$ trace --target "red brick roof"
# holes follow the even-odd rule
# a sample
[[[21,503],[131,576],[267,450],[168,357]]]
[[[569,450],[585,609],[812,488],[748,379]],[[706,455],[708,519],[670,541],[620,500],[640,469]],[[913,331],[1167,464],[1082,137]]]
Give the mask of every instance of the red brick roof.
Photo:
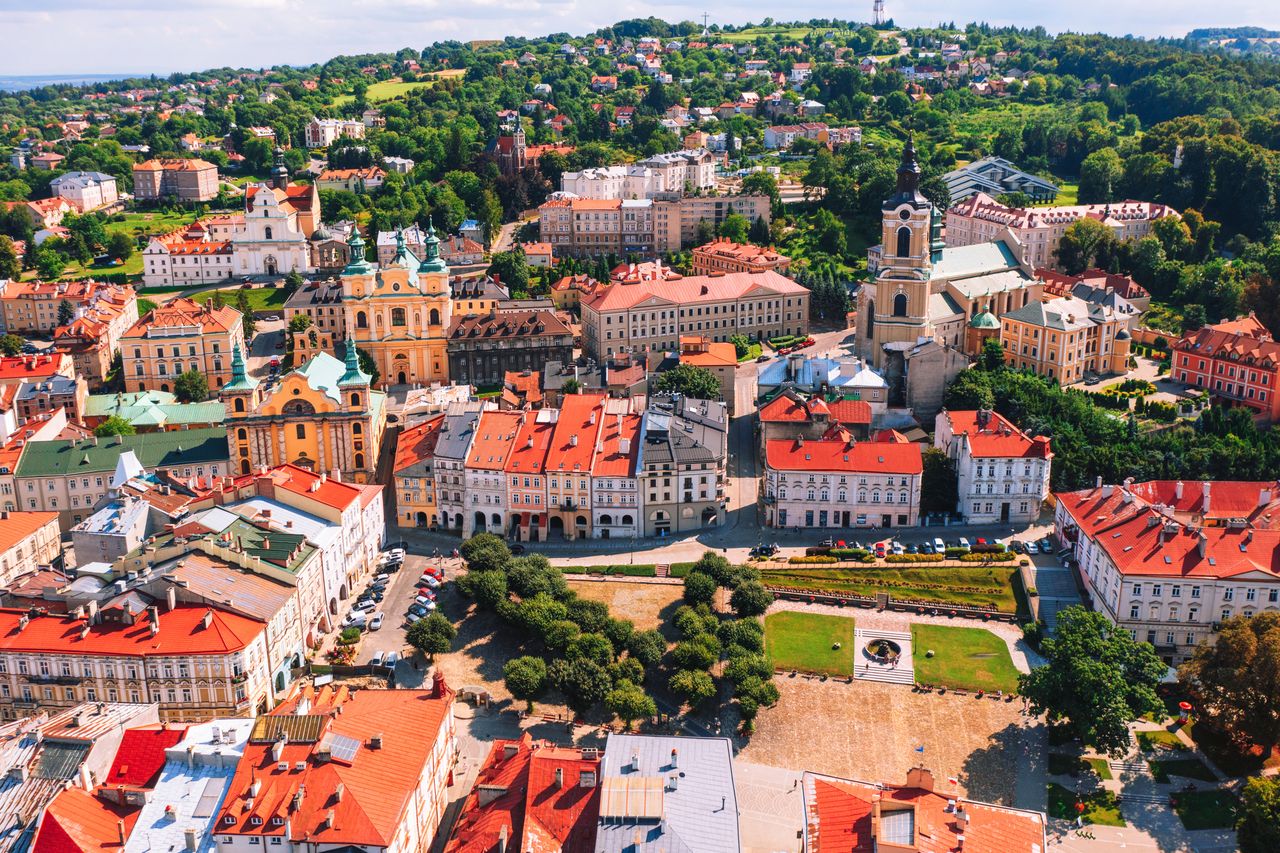
[[[639,456],[639,441],[642,416],[638,414],[627,414],[620,417],[605,415],[600,437],[600,446],[594,462],[593,475],[599,477],[630,478],[635,476],[635,471]],[[625,437],[629,442],[628,452],[624,454],[621,448],[621,440]]]
[[[505,467],[515,443],[516,436],[523,419],[523,413],[508,411],[486,411],[481,413],[475,432],[475,437],[465,465],[469,469],[474,469],[502,471]]]
[[[860,400],[841,400],[826,402],[816,398],[808,401],[784,392],[759,409],[760,422],[809,422],[815,414],[827,414],[832,422],[849,425],[871,424],[872,419],[872,410],[869,404]]]
[[[165,750],[181,741],[186,731],[185,727],[162,727],[157,726],[129,729],[124,732],[112,765],[103,784],[110,787],[118,785],[146,788],[153,788],[166,760]]]
[[[607,288],[595,294],[585,302],[591,309],[599,313],[629,309],[653,297],[674,304],[688,304],[734,300],[755,294],[793,296],[808,295],[808,290],[772,269],[758,272],[740,272],[702,276],[691,276],[676,280],[658,281],[649,280],[634,284],[625,283]]]
[[[1029,437],[1001,415],[993,411],[987,413],[990,418],[984,429],[978,425],[978,410],[946,411],[954,435],[967,434],[972,456],[986,458],[1030,458],[1049,459],[1053,457],[1049,439],[1043,436]]]
[[[555,425],[550,419],[540,420],[535,413],[525,415],[519,428],[505,468],[505,472],[524,474],[539,474],[543,472]]]
[[[230,306],[215,308],[208,303],[202,305],[187,297],[179,297],[150,311],[125,333],[124,338],[144,337],[150,327],[199,327],[202,334],[220,334],[229,332],[241,323],[241,313]]]
[[[594,451],[603,415],[602,403],[606,395],[585,393],[565,396],[561,403],[560,414],[546,462],[547,471],[576,471],[587,472],[591,470]],[[571,440],[576,437],[576,444]]]
[[[397,472],[432,457],[438,440],[440,428],[444,421],[444,414],[438,414],[419,424],[408,428],[401,432],[398,440],[393,471]]]
[[[488,853],[496,849],[505,829],[510,849],[535,853],[592,853],[600,801],[599,758],[584,759],[580,750],[557,747],[544,742],[535,742],[527,732],[520,740],[496,740],[479,773],[475,787],[468,796],[445,850],[449,853]],[[504,789],[501,794],[481,807],[480,785],[488,790]],[[583,772],[595,772],[594,784],[581,785]],[[559,771],[561,784],[555,783]]]
[[[107,853],[122,850],[124,846],[120,841],[119,823],[123,821],[126,838],[133,828],[142,808],[120,806],[94,796],[79,788],[71,787],[59,793],[47,807],[40,821],[39,828],[31,847],[31,853]]]
[[[920,446],[916,444],[857,442],[852,445],[845,441],[824,439],[814,441],[776,439],[765,442],[766,465],[776,470],[796,470],[866,472],[880,474],[922,474],[922,459]]]
[[[67,619],[60,616],[33,616],[23,628],[20,623],[28,611],[17,609],[0,609],[0,650],[17,652],[96,655],[166,656],[179,655],[220,655],[245,649],[266,627],[263,622],[228,612],[201,606],[181,604],[171,611],[159,608],[159,632],[152,636],[148,616],[136,613],[134,625],[103,618],[91,627],[85,619]],[[202,625],[207,612],[212,615],[209,627]],[[82,628],[90,628],[82,637]]]
[[[1174,343],[1174,348],[1181,352],[1207,357],[1224,358],[1257,364],[1262,367],[1272,369],[1280,364],[1280,343],[1275,342],[1265,327],[1252,314],[1240,319],[1203,327],[1195,332],[1185,335]]]

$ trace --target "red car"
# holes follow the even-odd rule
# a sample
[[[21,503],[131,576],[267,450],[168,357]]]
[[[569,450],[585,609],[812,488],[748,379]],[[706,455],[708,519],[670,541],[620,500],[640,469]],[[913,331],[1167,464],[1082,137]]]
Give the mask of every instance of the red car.
[[[422,569],[424,574],[428,574],[439,579],[443,577],[443,571],[440,567],[434,566],[427,566]]]
[[[988,544],[987,540],[979,536],[976,540],[976,544],[980,546],[984,546]]]
[[[416,594],[434,600],[436,596],[436,591],[429,588],[429,587],[424,586],[416,589]]]
[[[886,554],[886,548],[884,542],[874,544],[874,553],[877,558],[884,558]]]

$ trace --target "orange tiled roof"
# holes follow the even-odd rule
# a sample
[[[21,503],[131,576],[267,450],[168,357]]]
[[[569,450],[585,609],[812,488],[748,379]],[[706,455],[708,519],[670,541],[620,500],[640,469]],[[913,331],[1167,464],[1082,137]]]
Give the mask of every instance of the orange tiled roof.
[[[997,412],[989,412],[990,418],[985,429],[978,426],[978,410],[962,411],[947,411],[946,416],[950,422],[953,435],[967,434],[972,456],[986,458],[1032,458],[1049,459],[1053,457],[1049,439],[1043,436],[1029,437]]]
[[[6,357],[0,358],[0,381],[16,379],[33,379],[68,373],[67,367],[71,357],[61,353],[53,355],[31,355]]]
[[[680,362],[704,368],[723,367],[737,367],[736,347],[731,343],[706,341],[696,336],[683,336],[680,340],[681,347]]]
[[[34,616],[23,628],[19,621],[27,615],[26,610],[0,609],[0,650],[22,652],[97,655],[167,656],[178,655],[218,655],[243,650],[265,627],[263,622],[232,613],[194,605],[180,604],[171,611],[160,609],[158,634],[151,635],[149,619],[143,614],[136,614],[134,624],[102,619],[90,626],[85,619],[68,619],[50,616]],[[209,626],[205,627],[203,622],[207,613],[212,614]],[[82,628],[90,629],[82,637]]]
[[[214,308],[208,303],[202,305],[186,297],[179,297],[150,311],[125,333],[124,338],[144,337],[151,326],[166,327],[198,327],[202,334],[228,333],[242,322],[240,312],[229,306]]]
[[[516,436],[523,419],[522,412],[500,411],[486,411],[481,413],[475,432],[475,437],[465,467],[471,469],[494,470],[504,470],[515,442]]]
[[[909,475],[922,473],[922,458],[919,444],[864,442],[849,443],[841,440],[810,440],[774,439],[766,442],[765,452],[767,465],[776,470],[798,470],[864,472]]]
[[[380,485],[363,485],[339,481],[306,468],[287,463],[267,470],[264,474],[258,473],[240,476],[235,482],[238,487],[265,475],[270,479],[274,488],[283,489],[308,498],[335,509],[343,510],[358,499],[363,507],[382,490]]]
[[[601,313],[630,309],[653,297],[674,304],[687,304],[725,301],[742,298],[752,294],[804,295],[809,292],[800,285],[773,270],[760,272],[740,272],[721,275],[692,276],[677,280],[661,281],[645,281],[634,284],[620,284],[597,292],[586,303],[594,312]]]
[[[569,471],[590,472],[595,447],[603,416],[602,404],[605,394],[576,394],[565,396],[561,403],[560,414],[546,463],[547,471]]]
[[[530,474],[540,474],[544,471],[548,452],[556,424],[548,420],[540,420],[534,413],[524,417],[518,431],[504,470],[509,473]]]
[[[164,725],[133,728],[124,732],[111,767],[103,784],[110,786],[122,785],[132,787],[153,788],[166,760],[165,750],[181,741],[186,731],[185,727]]]
[[[124,846],[120,840],[120,825],[123,821],[126,838],[131,833],[142,808],[120,806],[86,792],[80,788],[72,787],[60,792],[48,805],[40,821],[38,830],[31,847],[31,853],[107,853],[122,850]]]
[[[1174,348],[1181,352],[1207,357],[1218,357],[1236,360],[1252,361],[1262,368],[1272,369],[1280,364],[1280,343],[1275,342],[1265,327],[1252,314],[1240,319],[1203,327],[1195,332],[1186,334],[1174,343]]]
[[[412,465],[417,464],[432,457],[439,437],[440,428],[444,421],[444,414],[437,414],[423,422],[403,430],[399,435],[393,471],[398,472]]]
[[[872,411],[869,404],[860,400],[839,400],[830,403],[816,399],[807,401],[789,393],[782,393],[759,409],[760,422],[806,422],[813,419],[814,414],[827,414],[833,422],[844,424],[870,424],[872,420]]]
[[[35,533],[42,528],[52,522],[56,522],[59,513],[53,511],[8,511],[5,518],[0,518],[0,553],[6,552]]]
[[[635,477],[636,473],[635,469],[639,458],[639,441],[642,416],[638,414],[627,414],[620,417],[606,415],[600,432],[599,447],[592,472],[593,476],[600,477],[629,478]],[[629,440],[629,448],[627,453],[623,453],[621,447],[621,439]]]
[[[531,404],[541,402],[543,398],[541,387],[542,376],[541,371],[505,371],[504,376],[504,384],[505,388],[524,398],[524,401]]]

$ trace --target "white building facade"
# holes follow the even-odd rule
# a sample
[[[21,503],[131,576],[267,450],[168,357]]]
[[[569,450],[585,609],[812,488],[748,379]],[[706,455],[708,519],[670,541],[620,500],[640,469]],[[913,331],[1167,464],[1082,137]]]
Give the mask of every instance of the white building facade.
[[[1043,501],[1048,497],[1053,454],[1048,437],[1028,437],[999,414],[987,410],[950,412],[944,409],[936,416],[934,446],[944,451],[955,464],[958,482],[958,500],[956,510],[969,524],[1017,523],[1030,524],[1038,519]]]

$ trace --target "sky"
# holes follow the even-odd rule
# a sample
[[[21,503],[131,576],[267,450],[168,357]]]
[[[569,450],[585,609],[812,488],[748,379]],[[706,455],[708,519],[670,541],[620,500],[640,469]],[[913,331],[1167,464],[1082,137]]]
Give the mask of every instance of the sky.
[[[767,17],[804,20],[815,16],[869,20],[872,0],[849,3],[747,0],[686,5],[628,0],[467,0],[179,0],[0,0],[0,75],[22,75],[166,73],[227,66],[258,68],[278,64],[310,64],[341,54],[392,52],[405,46],[420,49],[435,41],[589,32],[620,19],[653,15],[670,21],[700,18],[705,11],[713,24],[758,22]],[[886,0],[888,14],[902,25],[925,25],[945,21],[983,20],[993,24],[1042,25],[1053,33],[1063,30],[1178,37],[1195,27],[1252,25],[1280,29],[1280,3],[1270,0],[1080,0],[1044,4],[1010,0],[970,0],[962,4],[940,0]]]

